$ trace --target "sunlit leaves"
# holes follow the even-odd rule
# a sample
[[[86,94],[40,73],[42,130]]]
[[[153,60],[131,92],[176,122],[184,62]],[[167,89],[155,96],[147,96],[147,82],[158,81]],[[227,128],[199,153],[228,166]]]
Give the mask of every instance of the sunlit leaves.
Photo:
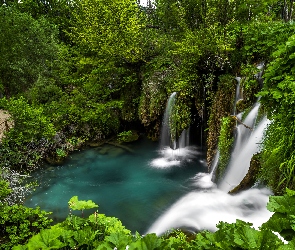
[[[160,238],[158,238],[156,234],[148,234],[135,242],[130,244],[128,249],[131,250],[150,250],[159,249],[160,246],[162,241]]]
[[[78,200],[78,196],[73,196],[68,203],[70,208],[73,210],[82,210],[94,208],[99,206],[97,205],[91,200],[86,201],[84,200]]]
[[[131,62],[137,61],[141,56],[141,50],[140,46],[141,36],[141,31],[140,14],[139,9],[135,1],[131,0],[118,0],[114,1],[96,0],[88,0],[84,1],[77,1],[77,7],[74,15],[77,21],[73,29],[73,36],[74,40],[88,51],[97,54],[98,57],[105,59],[108,57],[120,57]]]

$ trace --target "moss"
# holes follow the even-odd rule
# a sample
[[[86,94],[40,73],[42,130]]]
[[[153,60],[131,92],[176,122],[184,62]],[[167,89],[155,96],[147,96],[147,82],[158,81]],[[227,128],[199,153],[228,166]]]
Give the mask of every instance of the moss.
[[[218,138],[220,134],[221,124],[221,119],[230,115],[233,110],[233,106],[235,94],[236,86],[236,82],[233,76],[229,75],[225,75],[220,78],[218,85],[218,89],[213,99],[212,104],[210,110],[210,114],[208,122],[207,153],[207,158],[208,166],[210,166],[214,158],[215,153],[218,145]]]
[[[189,128],[189,127],[191,123],[191,109],[192,103],[188,97],[179,95],[178,94],[174,109],[172,111],[172,115],[170,125],[171,130],[171,134],[175,136],[177,138],[171,138],[174,139],[178,138],[183,130]]]
[[[138,140],[139,136],[137,132],[138,131],[130,130],[128,131],[124,131],[120,133],[117,135],[117,139],[119,143],[126,142],[132,142]]]
[[[249,65],[244,65],[242,66],[241,75],[242,76],[241,81],[241,86],[243,90],[243,97],[244,109],[247,108],[251,107],[257,100],[257,96],[256,95],[261,89],[261,79],[258,79],[258,75],[261,70],[257,69],[257,65],[247,64]]]
[[[241,113],[242,112],[246,109],[246,105],[244,100],[242,99],[241,99],[237,101],[236,106],[237,113]]]
[[[219,180],[224,174],[224,172],[229,162],[233,144],[234,140],[234,129],[236,125],[236,121],[233,116],[230,116],[222,118],[221,125],[220,134],[218,138],[218,146],[220,154],[219,159],[218,168],[216,174],[216,179]]]

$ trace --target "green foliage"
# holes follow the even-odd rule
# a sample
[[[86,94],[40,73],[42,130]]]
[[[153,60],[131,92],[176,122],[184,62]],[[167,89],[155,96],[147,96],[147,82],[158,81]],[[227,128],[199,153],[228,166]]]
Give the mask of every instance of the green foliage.
[[[121,142],[129,142],[136,141],[138,138],[138,134],[134,131],[128,130],[130,131],[124,131],[118,134],[117,137],[118,141]]]
[[[57,156],[63,158],[67,156],[67,154],[65,150],[61,148],[57,148],[56,151]]]
[[[68,202],[70,209],[75,210],[80,210],[82,211],[86,209],[89,209],[94,208],[99,206],[94,203],[94,202],[90,200],[86,201],[82,200],[78,200],[78,196],[74,196],[68,201],[70,202]]]
[[[0,20],[1,24],[0,31],[0,49],[1,53],[0,64],[0,82],[4,88],[4,93],[9,96],[26,91],[40,76],[49,75],[53,60],[56,58],[58,45],[57,46],[56,36],[57,30],[46,19],[42,18],[37,21],[32,18],[29,14],[18,12],[15,8],[2,5],[0,8]]]
[[[284,187],[295,188],[294,173],[294,166],[295,162],[294,153],[294,133],[295,129],[294,118],[295,111],[293,106],[295,100],[294,89],[294,64],[295,42],[295,37],[293,34],[285,44],[281,46],[273,55],[273,60],[268,66],[265,72],[265,81],[263,89],[259,94],[261,95],[261,102],[266,109],[268,118],[272,120],[272,122],[267,130],[263,146],[263,163],[261,173],[261,178],[267,181],[268,185],[273,189],[275,193],[281,193]]]
[[[42,211],[38,208],[34,209],[26,207],[22,205],[17,205],[9,206],[5,204],[0,204],[0,244],[0,249],[12,249],[12,247],[18,244],[23,244],[30,238],[41,230],[50,226],[52,220],[48,218],[48,213]]]
[[[85,49],[97,54],[97,58],[103,58],[103,60],[118,56],[130,62],[136,62],[141,56],[141,49],[140,45],[141,37],[141,30],[140,18],[141,14],[135,2],[131,0],[118,0],[114,1],[96,0],[88,0],[86,1],[76,1],[77,6],[73,14],[75,18],[75,26],[72,27],[74,37],[74,41],[81,45],[83,49]]]
[[[267,228],[275,232],[278,232],[285,240],[290,241],[294,240],[295,234],[295,216],[294,218],[295,210],[295,192],[292,190],[286,189],[286,193],[282,196],[271,196],[270,201],[267,206],[268,210],[274,213],[270,219],[265,223],[263,224],[263,228]]]
[[[217,173],[217,178],[219,181],[222,177],[227,166],[229,162],[232,149],[234,140],[233,131],[235,127],[236,122],[234,118],[232,117],[224,117],[221,119],[221,123],[220,134],[218,138],[218,147],[220,154]]]
[[[4,199],[13,191],[9,188],[9,183],[1,178],[2,173],[3,174],[1,170],[0,172],[0,188],[1,186],[0,193],[0,206],[4,203]]]
[[[17,246],[13,249],[60,249],[64,247],[88,249],[112,249],[116,246],[125,248],[128,244],[132,242],[132,237],[129,230],[126,229],[118,219],[111,217],[107,217],[104,215],[96,212],[87,218],[82,218],[71,214],[64,222],[55,225],[48,229],[43,230],[38,234],[34,236],[28,241],[27,245],[22,248],[22,246]],[[69,200],[69,207],[74,210],[81,210],[94,208],[99,206],[91,201],[78,200],[76,195]]]
[[[266,229],[258,231],[251,227],[252,224],[237,220],[236,223],[231,224],[222,222],[217,225],[218,229],[215,233],[206,232],[197,236],[196,239],[196,244],[199,248],[197,249],[277,249],[281,245],[283,245],[282,241],[275,235],[271,231]]]
[[[34,167],[46,153],[47,148],[56,132],[55,128],[48,117],[44,113],[43,107],[39,106],[30,105],[25,98],[21,97],[19,98],[1,99],[0,101],[2,106],[7,110],[11,116],[12,127],[7,133],[0,146],[0,150],[2,157],[0,164],[0,166],[21,168],[19,167],[25,167],[26,169]]]
[[[54,126],[50,121],[45,115],[42,107],[35,107],[31,105],[22,97],[18,98],[12,98],[8,100],[4,99],[1,100],[2,104],[7,109],[11,116],[14,126],[8,131],[6,136],[8,140],[13,140],[14,143],[20,145],[34,141],[37,141],[43,138],[47,139],[51,139],[56,132]]]
[[[160,247],[162,240],[158,238],[156,234],[147,234],[147,235],[141,238],[135,242],[134,242],[130,244],[128,249],[134,250],[138,249],[147,250],[151,250],[160,249]]]
[[[240,28],[240,35],[243,41],[242,54],[248,62],[256,63],[261,61],[268,62],[270,59],[272,53],[277,50],[279,45],[286,42],[289,36],[293,34],[295,27],[293,23],[273,22],[268,22],[254,21]]]

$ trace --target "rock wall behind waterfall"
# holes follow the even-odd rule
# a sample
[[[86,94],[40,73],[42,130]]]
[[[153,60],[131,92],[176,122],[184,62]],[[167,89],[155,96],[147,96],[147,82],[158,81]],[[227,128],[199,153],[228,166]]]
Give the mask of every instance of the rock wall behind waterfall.
[[[236,86],[236,82],[233,76],[227,75],[220,79],[218,86],[218,89],[213,99],[211,108],[210,109],[210,114],[208,124],[209,131],[208,129],[207,146],[207,161],[209,167],[213,160],[216,153],[218,141],[218,137],[220,133],[221,121],[221,117],[225,117],[230,115],[233,109],[233,105],[235,94]]]

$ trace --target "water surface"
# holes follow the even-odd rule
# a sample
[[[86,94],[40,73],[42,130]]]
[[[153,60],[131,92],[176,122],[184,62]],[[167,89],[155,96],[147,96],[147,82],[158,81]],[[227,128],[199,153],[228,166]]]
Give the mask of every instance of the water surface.
[[[46,166],[41,170],[37,171],[33,176],[37,179],[40,184],[36,191],[27,198],[25,204],[30,207],[40,206],[44,210],[53,212],[53,218],[56,220],[63,220],[68,215],[69,211],[67,203],[72,196],[76,195],[82,200],[86,200],[90,199],[99,205],[98,211],[109,216],[114,216],[120,219],[125,226],[133,232],[137,231],[143,234],[154,221],[170,207],[175,201],[195,188],[192,184],[191,178],[200,172],[206,172],[206,165],[204,161],[205,156],[203,152],[195,148],[187,153],[175,153],[176,157],[182,156],[182,161],[173,160],[173,164],[169,165],[165,164],[161,166],[163,159],[167,164],[167,155],[157,151],[158,144],[145,139],[142,139],[138,141],[127,145],[133,152],[111,145],[104,145],[103,147],[93,148],[74,153],[61,166]],[[155,160],[159,162],[158,166],[154,164]]]

